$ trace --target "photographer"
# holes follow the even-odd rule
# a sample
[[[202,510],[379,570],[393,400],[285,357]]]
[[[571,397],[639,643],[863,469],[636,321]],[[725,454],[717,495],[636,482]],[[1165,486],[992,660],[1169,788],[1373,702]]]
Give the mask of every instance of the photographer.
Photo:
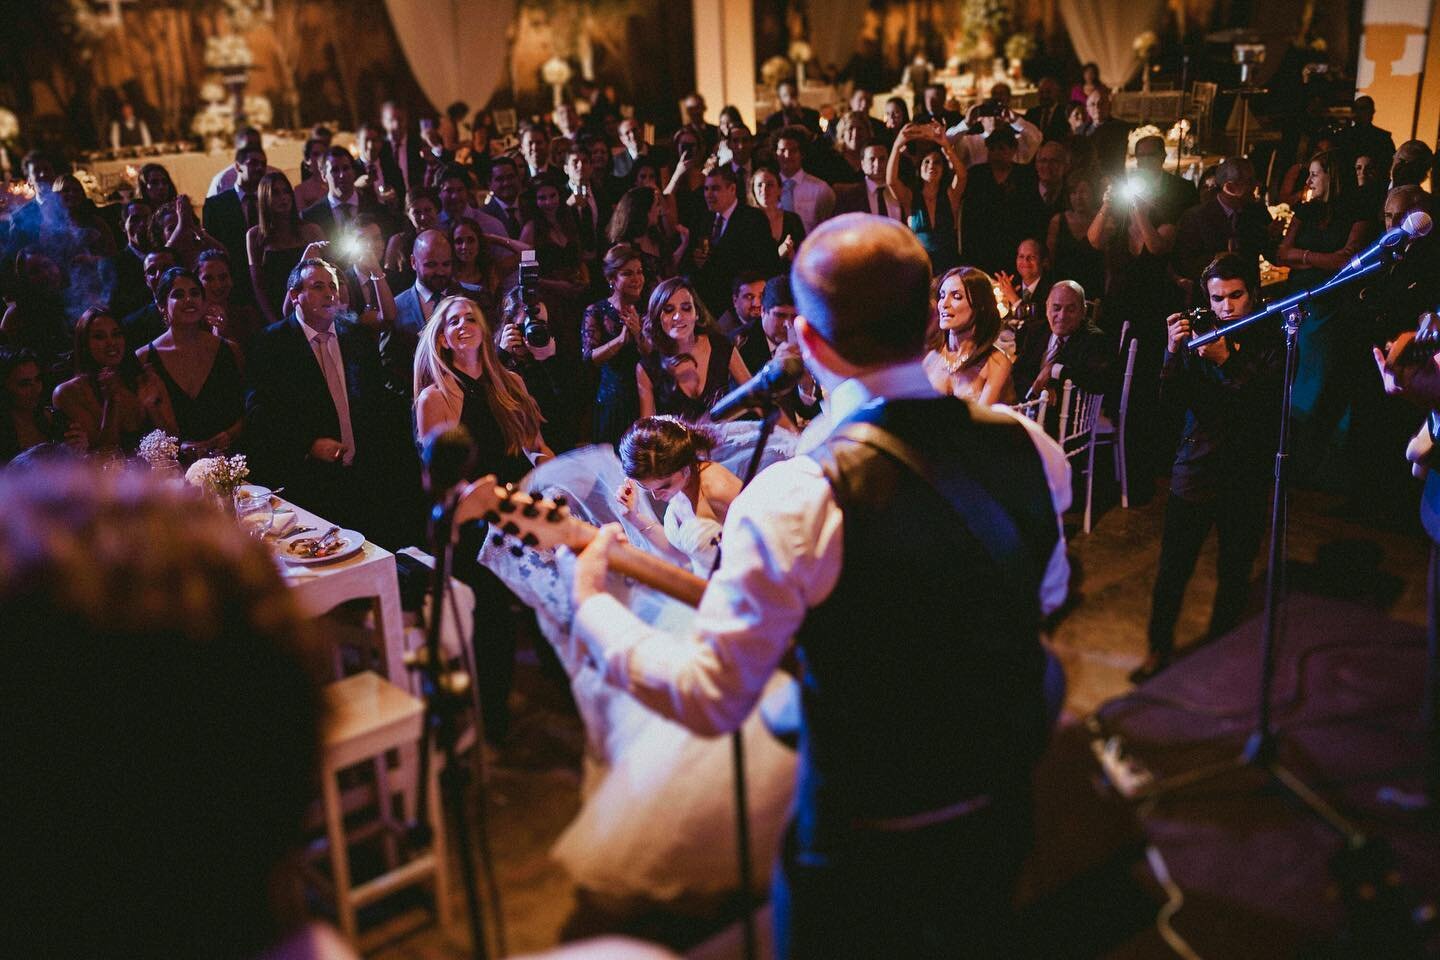
[[[1193,352],[1186,346],[1191,337],[1238,319],[1259,308],[1257,279],[1246,257],[1222,253],[1201,274],[1210,313],[1198,310],[1168,316],[1168,340],[1161,380],[1161,399],[1184,408],[1186,422],[1172,471],[1149,627],[1149,656],[1130,677],[1138,684],[1164,669],[1171,662],[1175,629],[1185,591],[1206,536],[1213,525],[1218,537],[1217,589],[1207,638],[1219,637],[1237,625],[1245,609],[1253,563],[1265,528],[1281,387],[1283,351],[1268,328],[1247,330],[1242,338],[1224,338]]]

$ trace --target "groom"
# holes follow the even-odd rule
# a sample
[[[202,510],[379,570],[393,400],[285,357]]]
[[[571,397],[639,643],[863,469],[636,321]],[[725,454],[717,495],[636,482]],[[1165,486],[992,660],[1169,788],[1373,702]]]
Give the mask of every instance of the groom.
[[[1068,573],[1058,515],[1069,502],[1069,474],[1062,451],[1026,420],[936,395],[921,364],[930,305],[928,257],[911,232],[895,220],[855,213],[827,221],[804,242],[792,271],[798,338],[806,363],[831,400],[828,413],[801,442],[813,452],[769,467],[733,502],[724,525],[723,559],[698,608],[693,637],[675,638],[642,623],[606,591],[607,556],[620,531],[609,526],[575,559],[575,628],[609,682],[697,733],[715,735],[736,729],[753,708],[767,679],[794,642],[801,665],[803,727],[796,803],[774,889],[777,955],[792,958],[1007,956],[1011,951],[1011,890],[1031,839],[1030,772],[1047,736],[1038,622],[1064,599]]]

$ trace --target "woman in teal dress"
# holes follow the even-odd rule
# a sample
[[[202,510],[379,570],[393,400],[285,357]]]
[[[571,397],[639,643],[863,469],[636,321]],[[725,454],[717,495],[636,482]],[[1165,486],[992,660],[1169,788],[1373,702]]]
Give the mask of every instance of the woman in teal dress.
[[[940,124],[912,124],[901,129],[888,161],[886,181],[905,207],[907,223],[931,258],[932,271],[936,276],[959,264],[959,231],[960,209],[966,182],[966,166],[956,155]],[[911,143],[917,144],[913,152],[919,155],[918,178],[907,177],[902,172],[903,154]]]

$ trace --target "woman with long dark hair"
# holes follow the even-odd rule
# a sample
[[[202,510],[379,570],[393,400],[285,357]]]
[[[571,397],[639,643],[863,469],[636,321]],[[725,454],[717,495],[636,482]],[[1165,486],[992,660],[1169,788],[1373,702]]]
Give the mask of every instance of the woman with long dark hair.
[[[977,268],[962,266],[945,271],[935,286],[938,326],[923,363],[927,375],[938,392],[987,405],[1015,402],[1010,359],[996,344],[1003,325],[994,293],[994,282],[990,276]]]
[[[723,523],[731,503],[742,487],[738,477],[725,467],[707,459],[717,442],[715,435],[706,429],[667,415],[640,419],[625,432],[618,445],[619,458],[627,478],[615,495],[621,517],[635,517],[641,490],[666,505],[663,523],[650,522],[640,528],[648,540],[662,552],[671,546],[687,555],[696,574],[708,578],[719,550]]]
[[[52,405],[85,435],[90,449],[132,451],[145,433],[157,428],[173,433],[177,428],[167,392],[156,371],[144,367],[126,347],[123,329],[105,307],[89,308],[76,322],[74,340],[74,376],[54,389]]]
[[[164,333],[135,352],[139,361],[155,370],[168,395],[182,454],[198,457],[230,452],[244,429],[243,406],[244,386],[238,347],[212,333],[207,316],[203,287],[196,273],[178,266],[166,272],[157,289],[156,303],[169,328]]]
[[[713,331],[713,325],[689,278],[677,277],[660,283],[651,295],[642,329],[648,349],[635,369],[641,417],[668,414],[698,421],[732,386],[746,383],[751,376],[738,352],[727,338]]]
[[[0,465],[4,465],[25,451],[55,441],[60,426],[44,403],[44,387],[40,364],[35,354],[27,349],[13,349],[0,346]],[[77,452],[84,452],[88,447],[85,432],[72,422],[63,431],[63,442]]]
[[[666,215],[666,205],[661,195],[652,188],[637,185],[622,195],[613,212],[607,232],[607,239],[610,244],[626,244],[636,250],[644,267],[648,290],[661,280],[674,276],[689,246],[691,232],[682,224],[670,224]]]
[[[263,175],[257,190],[258,208],[258,223],[247,231],[246,240],[250,278],[256,299],[267,325],[276,323],[289,312],[284,309],[288,278],[308,244],[323,239],[323,232],[318,225],[301,222],[293,188],[284,173],[274,172]]]
[[[887,167],[887,183],[909,210],[908,224],[931,258],[932,273],[939,274],[958,264],[960,211],[967,178],[967,169],[937,126],[911,124],[902,129],[890,154]],[[905,147],[912,142],[926,145],[918,163],[918,179],[908,181],[902,174],[901,162]]]
[[[595,443],[616,443],[639,415],[639,400],[635,372],[641,358],[642,322],[638,309],[644,295],[646,280],[641,251],[629,244],[617,243],[605,255],[602,268],[611,295],[588,306],[582,320],[581,347],[583,359],[599,369],[599,382],[594,401],[591,435]]]

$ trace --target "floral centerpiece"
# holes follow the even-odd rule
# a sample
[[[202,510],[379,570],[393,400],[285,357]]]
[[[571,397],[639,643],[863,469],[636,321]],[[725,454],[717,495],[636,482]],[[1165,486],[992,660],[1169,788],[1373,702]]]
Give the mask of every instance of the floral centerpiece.
[[[273,120],[273,108],[270,99],[262,95],[246,95],[244,99],[244,110],[246,123],[262,130],[269,127]]]
[[[179,453],[179,443],[177,438],[169,435],[163,430],[157,429],[146,435],[140,440],[137,450],[138,458],[147,463],[152,471],[167,475],[179,475],[178,457]]]
[[[563,89],[573,76],[573,71],[570,65],[563,57],[553,56],[541,66],[542,79],[552,88],[554,105],[558,107],[564,99]]]
[[[249,474],[248,466],[244,455],[205,457],[192,464],[186,472],[185,477],[187,483],[200,488],[226,504],[233,502],[233,494]]]
[[[1139,141],[1148,137],[1163,137],[1162,131],[1156,126],[1152,124],[1145,124],[1130,131],[1127,140],[1127,156],[1134,157],[1136,145]]]
[[[813,51],[809,44],[801,38],[791,42],[788,51],[789,59],[795,64],[797,83],[802,90],[805,84],[806,68],[813,57]]]
[[[762,81],[767,87],[776,88],[783,81],[794,78],[794,66],[790,60],[782,56],[776,55],[768,59],[761,67],[761,75]]]
[[[244,37],[239,34],[231,33],[222,35],[209,36],[206,40],[204,62],[207,67],[221,72],[244,71],[253,66],[253,54]]]

